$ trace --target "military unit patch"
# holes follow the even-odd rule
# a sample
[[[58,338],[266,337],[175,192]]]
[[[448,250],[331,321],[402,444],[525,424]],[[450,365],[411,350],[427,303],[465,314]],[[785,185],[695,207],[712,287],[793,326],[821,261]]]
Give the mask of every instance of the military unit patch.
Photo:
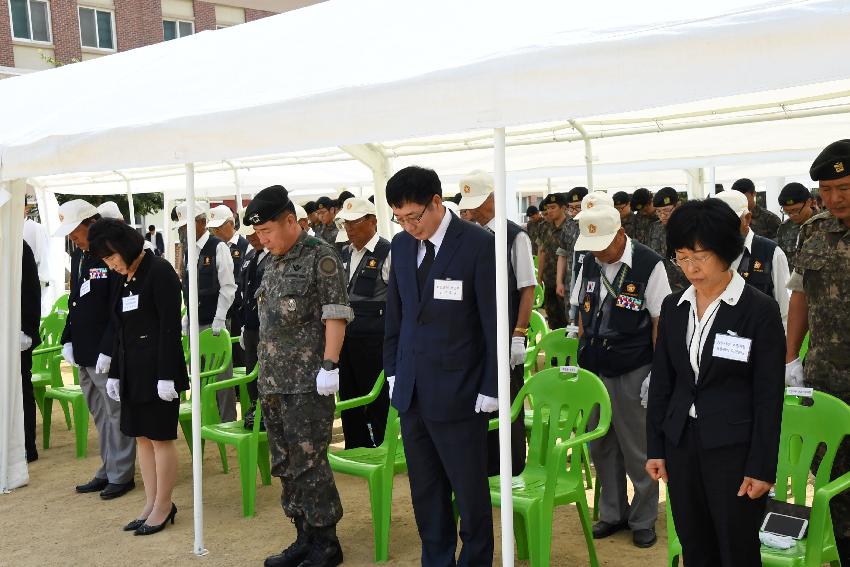
[[[329,256],[324,256],[319,262],[318,266],[320,271],[322,275],[327,276],[331,276],[336,274],[338,270],[336,261],[333,257]]]

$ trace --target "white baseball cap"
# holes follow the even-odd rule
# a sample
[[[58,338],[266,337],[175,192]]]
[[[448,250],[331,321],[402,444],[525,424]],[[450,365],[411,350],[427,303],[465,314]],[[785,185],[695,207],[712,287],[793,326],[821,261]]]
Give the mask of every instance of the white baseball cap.
[[[494,178],[488,173],[481,170],[475,170],[462,178],[459,183],[461,194],[461,200],[458,204],[459,209],[475,209],[482,205],[494,190]]]
[[[604,206],[615,207],[612,197],[607,192],[601,191],[593,191],[584,196],[581,202],[581,210],[574,218],[576,220],[585,212],[599,206]]]
[[[308,215],[306,211],[303,206],[293,203],[296,215],[296,220],[308,219]]]
[[[217,228],[223,225],[228,220],[234,221],[233,211],[226,205],[222,204],[211,208],[207,213],[207,226],[210,228]]]
[[[604,250],[610,245],[621,227],[620,213],[613,207],[599,204],[586,211],[582,211],[581,217],[576,217],[579,224],[580,234],[575,244],[575,249],[596,252]]]
[[[81,199],[74,199],[61,204],[58,211],[61,225],[56,231],[53,236],[62,237],[69,235],[74,230],[85,220],[99,214],[98,209],[93,205]]]
[[[124,217],[119,208],[117,204],[113,201],[107,201],[96,207],[101,217],[106,218],[115,219],[124,221]]]
[[[454,216],[460,217],[460,210],[457,204],[452,201],[445,200],[444,199],[443,204],[446,208],[447,209],[451,211],[456,215]]]
[[[178,228],[186,225],[189,219],[188,216],[187,204],[184,203],[176,207],[176,212],[177,220],[175,224]],[[193,207],[194,211],[194,215],[192,219],[202,216],[206,216],[208,208],[205,203],[195,202]]]
[[[337,214],[336,218],[346,221],[352,221],[357,220],[367,215],[376,215],[376,209],[374,204],[363,198],[353,197],[346,200],[342,205]]]
[[[739,218],[744,216],[749,212],[748,205],[748,201],[746,195],[736,190],[728,190],[717,194],[714,198],[722,201],[728,205]]]

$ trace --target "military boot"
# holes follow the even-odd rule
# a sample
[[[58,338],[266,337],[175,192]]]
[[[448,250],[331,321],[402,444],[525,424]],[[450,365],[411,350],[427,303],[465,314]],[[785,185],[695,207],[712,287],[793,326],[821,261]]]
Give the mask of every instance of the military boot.
[[[306,530],[306,522],[302,517],[292,519],[297,531],[297,538],[289,547],[285,549],[279,554],[270,556],[265,559],[264,567],[297,567],[307,557],[311,550],[310,537]]]
[[[342,550],[336,535],[335,526],[320,528],[310,527],[311,548],[308,555],[297,567],[335,567],[343,562],[343,555]]]

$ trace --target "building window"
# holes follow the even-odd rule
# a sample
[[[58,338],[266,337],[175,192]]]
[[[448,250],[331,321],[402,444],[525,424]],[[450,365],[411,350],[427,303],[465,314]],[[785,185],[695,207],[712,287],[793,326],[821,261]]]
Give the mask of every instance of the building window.
[[[111,50],[115,49],[113,18],[113,12],[81,7],[79,9],[79,17],[81,44],[84,47],[106,49]]]
[[[164,40],[170,40],[194,34],[194,26],[193,22],[177,20],[163,20],[163,24]]]
[[[14,38],[42,42],[50,42],[50,22],[48,2],[39,0],[9,0],[12,28],[12,34]]]

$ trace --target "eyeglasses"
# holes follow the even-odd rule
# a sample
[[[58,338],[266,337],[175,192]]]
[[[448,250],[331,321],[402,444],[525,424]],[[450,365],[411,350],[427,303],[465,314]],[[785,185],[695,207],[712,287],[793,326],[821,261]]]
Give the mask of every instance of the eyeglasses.
[[[799,207],[794,210],[789,210],[788,208],[784,207],[783,208],[784,212],[790,217],[794,217],[800,215],[806,206],[805,202],[799,206]]]
[[[415,216],[411,215],[404,217],[400,218],[394,215],[391,217],[391,221],[399,225],[404,225],[408,224],[413,225],[417,225],[421,220],[429,208],[430,202],[423,210],[420,214]]]
[[[701,255],[695,255],[691,257],[676,257],[674,260],[677,266],[684,270],[686,268],[699,268],[712,257],[712,252],[707,252]]]
[[[572,205],[574,204],[568,205],[568,210],[572,215],[578,214],[582,210],[580,202],[579,204]]]
[[[367,216],[363,216],[363,217],[353,220],[346,220],[342,223],[346,228],[355,226],[363,222],[368,218]]]

